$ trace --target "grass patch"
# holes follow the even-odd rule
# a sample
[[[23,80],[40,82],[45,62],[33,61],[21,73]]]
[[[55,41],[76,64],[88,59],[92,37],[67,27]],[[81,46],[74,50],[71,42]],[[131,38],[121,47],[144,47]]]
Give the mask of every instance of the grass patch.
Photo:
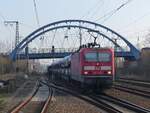
[[[10,95],[6,93],[2,93],[1,95],[0,93],[0,105],[2,102],[6,102]]]
[[[3,93],[1,94],[0,95],[0,100],[5,99],[9,96],[7,95],[9,94]]]
[[[5,104],[4,100],[0,100],[0,111],[1,111],[5,108]]]
[[[0,112],[3,112],[1,111],[5,108],[6,104],[6,100],[8,99],[8,94],[3,94],[5,93],[1,94],[0,95]]]

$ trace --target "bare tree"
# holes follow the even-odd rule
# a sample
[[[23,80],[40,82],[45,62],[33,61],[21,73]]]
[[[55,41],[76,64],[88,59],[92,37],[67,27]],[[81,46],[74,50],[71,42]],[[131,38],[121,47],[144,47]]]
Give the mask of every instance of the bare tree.
[[[10,52],[12,47],[11,48],[11,43],[8,41],[0,41],[0,53],[9,53]]]
[[[146,47],[150,47],[150,33],[148,33],[145,38],[143,46],[144,45]]]

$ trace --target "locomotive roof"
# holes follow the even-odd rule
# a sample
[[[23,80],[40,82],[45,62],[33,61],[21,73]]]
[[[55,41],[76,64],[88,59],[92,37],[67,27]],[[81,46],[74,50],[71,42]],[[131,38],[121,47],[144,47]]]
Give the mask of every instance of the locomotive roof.
[[[57,61],[51,64],[51,66],[64,63],[72,60],[71,59],[70,57],[72,56],[70,55],[65,57],[64,58]]]
[[[92,49],[90,50],[94,49],[107,50],[113,50],[113,48],[108,48],[104,47],[106,48],[81,48],[80,51],[85,50],[85,49],[89,50]]]

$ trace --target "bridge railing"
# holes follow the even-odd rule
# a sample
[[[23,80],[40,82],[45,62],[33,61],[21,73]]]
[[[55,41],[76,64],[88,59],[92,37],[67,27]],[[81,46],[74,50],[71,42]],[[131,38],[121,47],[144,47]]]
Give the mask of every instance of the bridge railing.
[[[52,53],[53,52],[52,48],[38,48],[40,49],[33,48],[29,48],[28,54],[29,53]],[[70,52],[74,52],[78,50],[78,48],[55,48],[54,51],[55,53],[59,53]],[[119,52],[123,51],[119,48],[118,48],[114,51]],[[26,53],[24,51],[20,51],[22,52],[18,52],[21,54]],[[124,51],[130,51],[128,49],[124,49]],[[110,48],[110,47],[109,46],[109,48]]]
[[[27,53],[52,53],[53,52],[52,48],[41,48],[39,49],[29,49],[29,52]],[[55,47],[54,52],[58,53],[71,52],[76,52],[74,51],[78,50],[78,48],[56,48]]]

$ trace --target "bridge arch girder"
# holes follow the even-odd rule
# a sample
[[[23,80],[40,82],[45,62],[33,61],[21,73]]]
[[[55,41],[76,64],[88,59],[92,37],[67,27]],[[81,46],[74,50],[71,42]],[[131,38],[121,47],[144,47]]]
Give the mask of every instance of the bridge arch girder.
[[[41,27],[30,34],[18,44],[16,48],[12,51],[11,56],[13,59],[16,56],[17,52],[23,49],[26,45],[39,36],[49,31],[56,29],[64,28],[65,27],[69,27],[80,28],[90,30],[93,32],[95,32],[99,34],[100,35],[101,35],[106,38],[117,46],[120,47],[119,45],[110,38],[104,34],[100,31],[96,29],[92,28],[90,28],[83,25],[85,24],[89,24],[93,26],[102,28],[103,29],[108,31],[109,32],[114,34],[123,40],[130,48],[130,52],[135,55],[135,57],[139,58],[139,51],[127,40],[122,36],[116,32],[107,27],[100,24],[84,20],[64,20],[60,21],[48,24],[42,27]]]
[[[110,41],[115,45],[116,45],[116,46],[121,48],[122,47],[113,40],[104,34],[96,30],[91,29],[87,27],[85,27],[74,25],[67,25],[65,26],[59,26],[48,29],[43,31],[31,38],[24,42],[26,43],[22,45],[20,49],[23,49],[27,44],[31,42],[36,38],[47,32],[57,29],[66,28],[70,27],[68,28],[79,28],[84,29],[89,31],[94,32],[102,36]]]

